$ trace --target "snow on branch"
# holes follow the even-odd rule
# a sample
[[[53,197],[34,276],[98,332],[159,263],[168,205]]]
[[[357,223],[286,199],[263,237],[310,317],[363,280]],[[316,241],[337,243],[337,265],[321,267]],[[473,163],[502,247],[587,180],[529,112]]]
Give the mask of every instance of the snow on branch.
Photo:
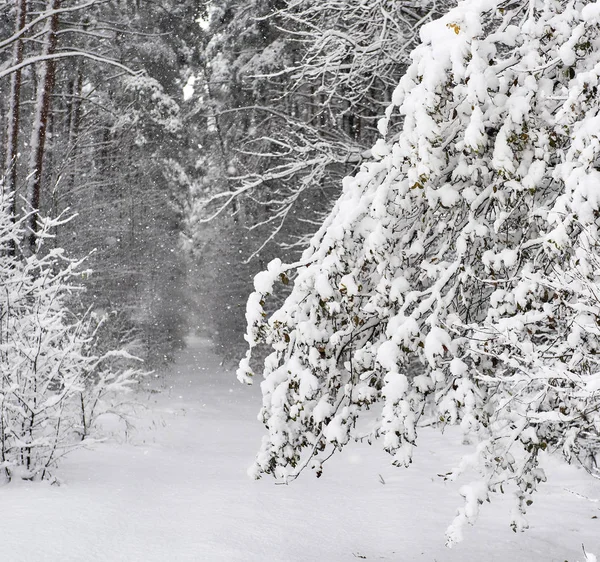
[[[85,58],[121,69],[127,73],[136,76],[141,74],[142,72],[134,70],[112,59],[96,54],[83,51],[72,50],[68,51],[64,51],[47,55],[41,55],[29,57],[20,62],[0,71],[0,79],[5,77],[25,67],[46,61],[77,57]]]

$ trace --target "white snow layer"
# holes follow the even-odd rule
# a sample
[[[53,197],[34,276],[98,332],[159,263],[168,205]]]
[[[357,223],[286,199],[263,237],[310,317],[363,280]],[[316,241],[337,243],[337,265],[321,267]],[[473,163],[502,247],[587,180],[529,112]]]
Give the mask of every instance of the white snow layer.
[[[584,498],[600,498],[600,482],[593,482],[581,470],[556,464],[529,509],[530,530],[515,535],[509,528],[510,499],[494,498],[492,504],[483,503],[476,526],[467,529],[464,542],[450,550],[445,547],[445,531],[462,503],[459,483],[445,481],[437,475],[454,468],[465,451],[458,432],[423,430],[413,466],[403,470],[390,465],[391,457],[369,445],[351,445],[327,464],[320,480],[308,473],[287,487],[268,480],[252,481],[246,474],[263,432],[255,416],[260,404],[259,388],[239,386],[232,373],[224,372],[204,341],[195,340],[164,380],[165,390],[148,398],[139,412],[138,429],[130,434],[127,442],[110,441],[91,451],[78,451],[65,461],[61,474],[65,482],[60,487],[19,482],[1,488],[0,555],[1,562],[171,562],[186,561],[227,562],[354,562],[358,559],[372,560],[441,562],[584,561],[583,544],[587,552],[600,553],[600,504]]]

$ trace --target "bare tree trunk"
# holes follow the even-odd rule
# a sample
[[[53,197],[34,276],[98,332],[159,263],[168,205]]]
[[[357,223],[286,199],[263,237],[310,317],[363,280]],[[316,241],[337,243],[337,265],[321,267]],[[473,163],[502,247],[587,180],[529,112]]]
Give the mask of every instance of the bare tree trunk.
[[[22,76],[20,69],[11,74],[11,82],[9,102],[9,109],[7,122],[8,128],[7,132],[5,162],[5,189],[10,192],[16,190],[17,178],[17,169],[18,139],[20,120],[20,99]],[[25,26],[27,9],[27,0],[18,0],[15,25],[15,32],[19,32]],[[15,42],[13,49],[13,64],[17,65],[23,61],[23,43],[20,39]],[[14,200],[12,212],[14,213]]]
[[[75,204],[73,192],[75,189],[78,177],[81,173],[78,163],[79,151],[79,138],[81,119],[82,93],[83,79],[82,65],[81,60],[76,60],[76,69],[75,76],[72,81],[67,85],[67,93],[70,97],[70,101],[68,105],[68,144],[65,159],[70,159],[70,163],[67,165],[63,188],[61,189],[62,193],[59,198],[63,200],[67,207],[71,207]]]
[[[77,60],[76,65],[76,75],[71,85],[70,90],[71,101],[69,107],[69,149],[74,155],[77,147],[78,141],[79,128],[81,117],[81,106],[82,102],[81,98],[82,94],[83,76],[81,60]]]
[[[29,238],[30,251],[35,252],[38,225],[37,221],[40,202],[42,175],[46,133],[50,111],[51,96],[54,85],[55,65],[54,60],[45,60],[42,64],[39,76],[35,113],[31,136],[30,151],[30,158],[28,170],[28,185],[27,200],[33,211],[28,221],[30,231]],[[48,19],[42,53],[43,58],[52,55],[56,51],[59,16],[57,12]],[[61,0],[48,0],[47,7],[53,11],[60,9]]]

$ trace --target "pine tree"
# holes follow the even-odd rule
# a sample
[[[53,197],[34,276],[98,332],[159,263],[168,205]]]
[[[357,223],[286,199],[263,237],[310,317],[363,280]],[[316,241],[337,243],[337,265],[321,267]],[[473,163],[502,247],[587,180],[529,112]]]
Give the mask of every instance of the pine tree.
[[[373,148],[374,159],[345,181],[343,194],[299,262],[287,266],[276,260],[254,280],[256,292],[249,298],[247,314],[250,349],[237,374],[242,381],[252,381],[251,350],[259,341],[271,344],[273,351],[264,363],[262,418],[268,430],[254,467],[254,475],[269,474],[290,480],[309,465],[320,473],[324,461],[354,438],[356,421],[371,407],[380,410],[370,434],[393,456],[394,465],[411,464],[421,421],[457,425],[478,442],[473,452],[449,477],[454,478],[468,468],[479,471],[478,479],[460,490],[466,500],[448,531],[449,545],[461,539],[461,527],[476,520],[480,505],[494,492],[514,491],[517,506],[511,523],[516,531],[527,526],[524,514],[539,483],[547,479],[540,463],[550,450],[598,475],[597,457],[600,446],[600,377],[597,358],[600,350],[600,255],[599,140],[600,10],[594,2],[464,1],[442,18],[425,26],[409,67],[395,91],[379,130],[385,135],[388,121],[396,115],[403,119],[402,132],[392,140],[379,140]],[[283,306],[268,318],[262,308],[277,279],[286,280],[295,275],[293,291]]]
[[[185,281],[186,263],[179,248],[186,191],[172,178],[180,160],[185,163],[194,135],[183,134],[182,117],[176,98],[181,96],[181,78],[195,51],[185,43],[193,43],[195,0],[169,2],[159,5],[135,2],[52,0],[34,3],[19,0],[3,8],[4,19],[0,27],[0,51],[8,57],[0,76],[0,113],[7,116],[0,126],[0,151],[5,170],[4,187],[14,194],[15,212],[28,214],[29,253],[36,248],[37,212],[45,216],[58,216],[62,213],[77,217],[56,229],[54,243],[72,255],[88,256],[87,264],[95,273],[83,281],[87,288],[81,310],[104,311],[119,322],[106,323],[101,331],[114,337],[108,348],[127,343],[132,352],[158,365],[182,347],[187,326]]]

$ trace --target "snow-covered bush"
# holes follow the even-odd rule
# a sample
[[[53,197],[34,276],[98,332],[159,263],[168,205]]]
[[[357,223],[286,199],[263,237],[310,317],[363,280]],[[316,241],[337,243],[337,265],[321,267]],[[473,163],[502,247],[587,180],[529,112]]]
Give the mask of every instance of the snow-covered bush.
[[[52,477],[51,471],[65,454],[86,442],[95,417],[102,412],[102,401],[109,392],[124,392],[134,383],[137,372],[131,369],[114,372],[103,364],[117,352],[98,357],[93,354],[94,333],[89,319],[78,317],[68,311],[67,302],[77,288],[76,281],[78,262],[66,258],[60,249],[45,249],[52,230],[60,220],[41,220],[38,234],[38,252],[28,257],[20,257],[18,250],[27,216],[15,221],[10,213],[11,199],[4,194],[0,198],[0,462],[1,478],[8,480],[13,478],[42,479]]]
[[[517,500],[512,523],[514,530],[527,526],[523,515],[545,473],[539,465],[542,451],[556,451],[598,475],[597,456],[600,445],[600,180],[600,84],[600,2],[467,0],[421,30],[421,43],[412,54],[412,63],[396,90],[379,131],[385,136],[387,120],[397,111],[405,121],[398,138],[378,141],[373,150],[376,160],[365,165],[355,177],[345,179],[343,195],[297,265],[274,264],[256,280],[256,293],[248,300],[248,339],[251,347],[262,340],[274,348],[264,366],[262,419],[268,430],[253,471],[290,480],[309,465],[320,473],[323,461],[355,437],[355,424],[366,409],[380,407],[371,433],[400,466],[411,464],[420,421],[459,425],[476,442],[473,451],[449,477],[476,470],[477,480],[460,490],[466,501],[448,531],[449,544],[460,540],[462,524],[475,522],[480,505],[493,492],[514,491]],[[279,275],[285,280],[295,274],[294,290],[283,306],[267,319],[261,307]],[[251,381],[250,352],[237,371],[240,380]]]

